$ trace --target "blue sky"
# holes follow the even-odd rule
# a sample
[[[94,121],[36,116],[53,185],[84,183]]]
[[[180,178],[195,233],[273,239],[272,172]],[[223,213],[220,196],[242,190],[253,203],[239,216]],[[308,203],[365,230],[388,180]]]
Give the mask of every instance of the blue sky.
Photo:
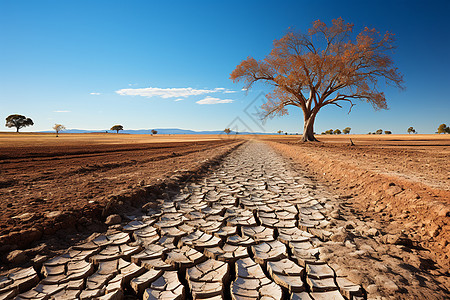
[[[355,33],[366,26],[375,28],[381,32],[388,30],[396,34],[398,48],[393,56],[397,66],[404,75],[406,90],[384,89],[390,110],[374,111],[370,105],[358,101],[351,114],[335,106],[325,107],[317,116],[315,131],[320,132],[332,128],[353,127],[352,133],[366,133],[380,128],[403,134],[409,126],[414,126],[419,133],[434,133],[440,123],[450,123],[450,104],[447,88],[450,82],[450,26],[447,19],[450,14],[450,1],[198,1],[81,1],[0,1],[0,117],[3,121],[9,114],[18,113],[33,118],[35,125],[23,131],[50,130],[55,123],[64,124],[67,128],[90,129],[107,129],[116,124],[121,124],[127,129],[156,128],[181,128],[199,130],[215,130],[230,127],[240,130],[302,132],[303,124],[301,109],[291,108],[289,116],[274,119],[261,124],[249,116],[268,89],[264,85],[257,85],[248,94],[241,90],[243,84],[234,84],[228,77],[238,63],[250,55],[260,60],[271,51],[273,40],[282,37],[290,27],[306,31],[317,18],[329,23],[331,19],[340,17],[355,24]],[[1,124],[0,131],[15,131]]]

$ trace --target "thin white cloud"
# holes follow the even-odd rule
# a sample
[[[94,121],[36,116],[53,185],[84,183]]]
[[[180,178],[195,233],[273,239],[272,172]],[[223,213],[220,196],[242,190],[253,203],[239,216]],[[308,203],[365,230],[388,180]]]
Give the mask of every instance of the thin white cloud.
[[[68,113],[71,111],[65,110],[59,110],[55,111],[52,112],[56,113]]]
[[[225,93],[235,93],[238,91],[227,90],[225,91],[223,92]]]
[[[223,88],[216,88],[213,90],[218,91],[224,91],[227,89]]]
[[[151,87],[147,88],[139,88],[133,89],[131,88],[119,90],[115,92],[120,95],[136,96],[151,97],[157,96],[163,98],[175,98],[186,97],[218,92],[218,90],[212,89],[214,90],[206,89],[194,89],[189,87],[187,88],[158,88]]]
[[[174,102],[182,101],[185,99],[179,98],[173,101],[176,101]]]
[[[200,105],[207,104],[214,104],[231,103],[235,101],[231,99],[222,99],[210,97],[209,96],[205,98],[196,102],[198,104],[202,104]]]
[[[95,92],[91,92],[90,95],[101,95],[101,93]]]

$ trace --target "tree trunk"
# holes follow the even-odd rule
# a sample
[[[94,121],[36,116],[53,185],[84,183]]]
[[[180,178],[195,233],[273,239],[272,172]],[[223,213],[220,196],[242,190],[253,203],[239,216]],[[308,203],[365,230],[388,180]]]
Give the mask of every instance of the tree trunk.
[[[19,127],[16,127],[16,133],[19,133]]]
[[[316,114],[312,113],[308,118],[305,114],[304,127],[303,135],[301,141],[304,142],[313,141],[317,141],[317,140],[314,135],[314,123]]]

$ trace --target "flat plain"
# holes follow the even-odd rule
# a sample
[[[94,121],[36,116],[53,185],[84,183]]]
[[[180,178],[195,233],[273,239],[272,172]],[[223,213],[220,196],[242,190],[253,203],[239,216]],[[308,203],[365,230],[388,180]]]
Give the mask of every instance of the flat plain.
[[[159,136],[116,134],[62,134],[57,138],[52,134],[23,133],[15,134],[0,134],[0,208],[3,213],[0,216],[0,243],[4,245],[14,242],[22,247],[27,246],[45,234],[50,234],[59,229],[75,226],[81,216],[92,217],[99,214],[111,199],[111,195],[131,193],[143,185],[154,185],[165,179],[197,169],[203,161],[222,155],[236,145],[239,141],[218,136],[164,135]]]
[[[449,294],[449,264],[450,170],[447,162],[450,152],[450,138],[446,135],[363,135],[317,136],[319,143],[301,143],[296,135],[192,136],[188,135],[64,134],[57,138],[51,134],[21,134],[0,134],[0,210],[0,238],[3,263],[0,273],[15,276],[31,265],[44,279],[35,289],[0,289],[8,297],[20,293],[25,297],[52,297],[76,294],[80,297],[112,296],[145,299],[162,297],[164,293],[175,293],[181,299],[187,295],[213,299],[251,297],[306,299],[325,297],[383,299],[445,299]],[[66,283],[48,286],[47,278],[66,278],[69,274],[49,274],[46,268],[58,267],[67,270],[73,262],[64,257],[65,249],[81,249],[90,255],[81,259],[88,263],[90,272],[84,273],[82,288],[75,290]],[[103,289],[90,288],[90,280],[98,277],[104,263],[116,260],[118,265],[133,263],[135,280],[121,283],[124,287],[105,292],[116,280],[111,278]],[[180,278],[173,290],[160,290],[157,282]],[[221,279],[200,279],[209,268],[221,269]],[[115,214],[121,215],[122,224],[104,224],[106,217]],[[9,254],[23,252],[26,259],[16,260]],[[161,249],[156,266],[152,249]],[[29,275],[29,282],[35,284],[36,275]],[[250,289],[255,279],[262,284]],[[40,290],[44,287],[49,289],[46,294]],[[288,266],[293,273],[284,270]]]

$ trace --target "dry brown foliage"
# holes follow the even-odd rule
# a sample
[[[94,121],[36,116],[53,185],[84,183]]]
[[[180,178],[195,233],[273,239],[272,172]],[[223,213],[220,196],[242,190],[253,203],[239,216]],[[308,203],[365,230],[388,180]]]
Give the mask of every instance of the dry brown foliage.
[[[279,40],[274,40],[274,47],[270,54],[262,60],[257,60],[250,56],[239,64],[231,74],[230,78],[235,82],[245,81],[245,89],[251,88],[255,82],[261,81],[274,86],[273,91],[267,95],[268,100],[263,106],[264,118],[288,114],[286,107],[290,105],[300,107],[304,114],[304,126],[303,141],[315,141],[313,130],[314,120],[319,110],[326,105],[332,104],[341,107],[340,102],[345,101],[350,103],[350,111],[355,99],[359,99],[371,103],[375,109],[387,109],[385,94],[377,88],[379,79],[385,79],[386,84],[402,88],[403,79],[390,56],[394,47],[394,34],[387,32],[383,35],[374,29],[365,28],[356,37],[352,39],[353,24],[344,22],[343,18],[333,19],[331,27],[319,20],[315,21],[307,33],[290,31]]]

